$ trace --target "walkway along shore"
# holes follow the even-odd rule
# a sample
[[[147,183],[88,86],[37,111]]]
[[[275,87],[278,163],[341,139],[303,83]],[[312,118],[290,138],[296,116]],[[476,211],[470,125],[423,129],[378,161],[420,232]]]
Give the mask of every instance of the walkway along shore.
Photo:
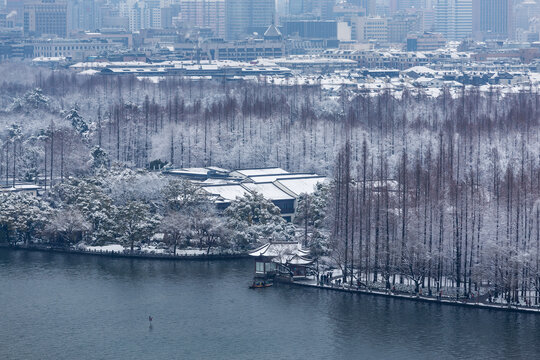
[[[359,289],[354,287],[344,286],[319,285],[300,281],[287,282],[283,282],[284,284],[327,290],[351,293],[371,295],[392,298],[414,301],[464,307],[482,309],[528,313],[540,314],[540,308],[511,305],[511,306],[500,304],[491,304],[478,302],[465,302],[453,300],[446,298],[439,299],[436,297],[410,295],[406,294],[399,294],[378,290]]]
[[[163,254],[155,254],[139,251],[132,253],[128,251],[124,252],[97,250],[67,249],[43,246],[32,245],[28,246],[14,245],[0,244],[0,248],[4,248],[17,250],[61,253],[83,255],[117,258],[134,258],[141,259],[164,260],[172,261],[193,260],[205,261],[212,260],[221,260],[244,259],[250,257],[246,253],[228,254],[185,254],[181,255]]]

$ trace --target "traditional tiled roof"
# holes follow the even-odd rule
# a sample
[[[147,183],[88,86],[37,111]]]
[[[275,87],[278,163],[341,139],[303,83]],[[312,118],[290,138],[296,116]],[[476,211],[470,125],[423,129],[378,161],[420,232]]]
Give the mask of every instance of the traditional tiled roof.
[[[307,265],[314,261],[306,257],[309,255],[309,251],[302,248],[300,244],[296,242],[270,242],[250,252],[250,256],[258,257],[260,256],[272,258],[272,261],[283,264]]]

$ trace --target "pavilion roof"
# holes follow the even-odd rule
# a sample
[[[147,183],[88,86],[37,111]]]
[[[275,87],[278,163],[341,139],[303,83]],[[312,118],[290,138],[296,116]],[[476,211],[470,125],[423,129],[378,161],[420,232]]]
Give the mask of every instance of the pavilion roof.
[[[294,242],[270,242],[265,244],[249,253],[250,256],[258,257],[260,256],[272,258],[272,261],[284,264],[291,264],[304,265],[313,262],[312,260],[307,257],[309,255],[309,251],[302,248],[301,244]]]

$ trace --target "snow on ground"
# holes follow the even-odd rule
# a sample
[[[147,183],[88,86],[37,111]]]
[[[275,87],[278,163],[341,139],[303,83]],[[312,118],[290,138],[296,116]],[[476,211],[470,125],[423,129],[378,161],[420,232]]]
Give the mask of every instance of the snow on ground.
[[[100,72],[99,70],[92,69],[89,69],[82,71],[78,74],[83,75],[94,75]]]
[[[124,251],[124,247],[122,245],[118,244],[109,244],[111,245],[97,246],[93,246],[81,245],[80,247],[88,251],[99,251],[118,252],[122,252]]]
[[[186,256],[201,255],[206,254],[206,250],[192,249],[177,249],[176,251],[176,255],[182,256]]]
[[[426,89],[425,90],[426,94],[434,98],[436,98],[440,96],[442,92],[443,91],[439,88],[428,88]]]
[[[141,248],[141,252],[144,252],[158,254],[163,254],[168,253],[166,250],[166,249],[155,247],[157,246],[147,245],[143,245]]]
[[[125,250],[129,250],[129,247],[125,247],[120,244],[112,244],[100,246],[91,246],[84,244],[79,244],[77,247],[78,249],[88,251],[95,251],[123,253]],[[149,245],[145,244],[135,250],[139,253],[157,254],[172,255],[172,250],[170,251],[167,249],[153,245]],[[184,256],[207,255],[207,249],[176,249],[176,256]],[[223,252],[220,252],[216,249],[211,249],[210,254],[219,254],[228,253],[227,251]]]

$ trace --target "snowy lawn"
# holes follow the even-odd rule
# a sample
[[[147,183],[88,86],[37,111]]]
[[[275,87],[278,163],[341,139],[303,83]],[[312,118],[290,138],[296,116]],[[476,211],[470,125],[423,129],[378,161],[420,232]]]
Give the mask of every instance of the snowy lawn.
[[[149,245],[143,245],[140,251],[142,252],[154,254],[168,254],[167,250],[162,248],[158,248],[157,246]]]
[[[100,246],[92,246],[84,244],[79,244],[76,248],[80,250],[88,251],[103,252],[109,252],[122,253],[126,250],[129,250],[129,247],[125,247],[120,244],[112,244]],[[154,254],[173,255],[172,252],[167,249],[154,245],[143,245],[135,252],[140,253]],[[176,249],[176,256],[188,256],[207,255],[207,250],[205,249]],[[216,249],[211,249],[210,254],[214,254],[221,253]]]
[[[79,248],[84,250],[91,251],[101,251],[106,252],[104,251],[112,252],[116,252],[120,253],[124,251],[124,247],[122,245],[118,244],[109,244],[111,245],[98,246],[94,246],[80,245]]]

